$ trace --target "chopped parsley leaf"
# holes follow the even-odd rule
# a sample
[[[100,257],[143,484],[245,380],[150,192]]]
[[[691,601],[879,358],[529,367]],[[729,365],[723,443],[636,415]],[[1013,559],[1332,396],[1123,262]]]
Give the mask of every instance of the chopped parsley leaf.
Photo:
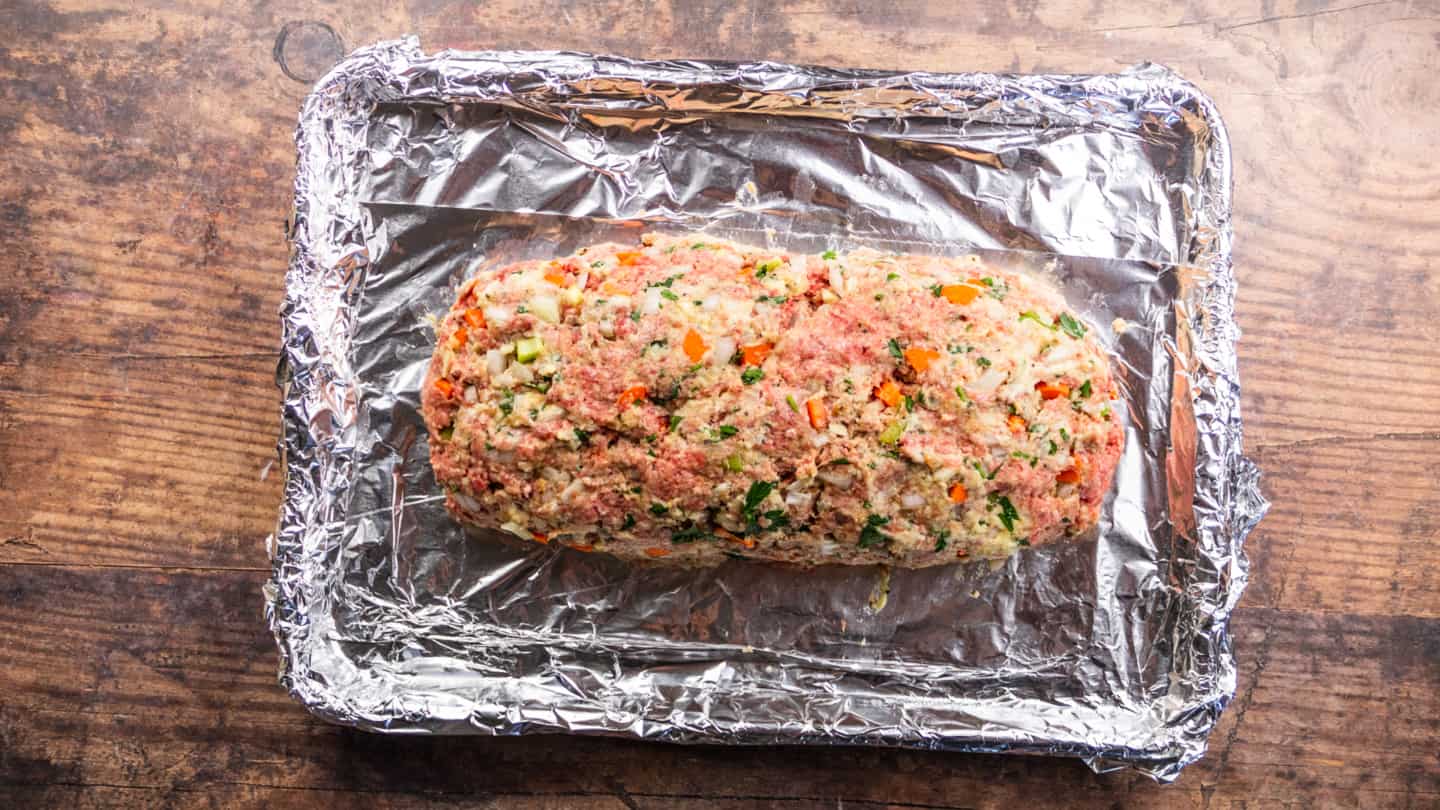
[[[1017,545],[1026,547],[1030,546],[1030,542],[1028,538],[1019,538],[1017,541]]]
[[[719,427],[718,432],[721,438],[727,438],[732,437],[738,433],[739,429],[735,426],[726,424]]]
[[[887,350],[892,357],[898,361],[904,359],[902,348],[896,339],[892,338],[887,343]]]
[[[822,259],[827,260],[835,260],[837,257],[837,251],[833,250],[827,250],[822,253]]]
[[[874,300],[879,301],[883,301],[884,297],[883,293],[876,293],[874,296]]]
[[[972,461],[971,464],[984,479],[989,480],[993,480],[996,474],[1002,465],[998,465],[994,470],[987,472],[979,461]]]
[[[1049,454],[1054,455],[1058,450],[1058,444],[1053,440],[1049,440]]]
[[[987,358],[982,356],[983,357],[976,357],[976,364],[982,368],[988,368],[992,366],[992,362]]]
[[[747,524],[755,524],[760,516],[759,507],[773,491],[777,483],[766,481],[753,481],[747,491],[742,509],[742,516]]]
[[[936,552],[944,551],[947,546],[950,535],[949,529],[942,529],[937,536],[934,548]]]
[[[756,366],[749,366],[741,374],[741,381],[746,385],[751,385],[763,378],[764,374],[762,369]]]
[[[668,431],[673,433],[681,423],[683,421],[683,417],[678,414],[671,414],[669,418],[668,427]]]
[[[762,295],[755,300],[760,303],[772,303],[776,305],[785,304],[789,297],[782,295],[778,295],[772,296]]]
[[[502,394],[498,404],[499,409],[503,415],[510,415],[513,411],[515,392],[507,389]]]
[[[699,539],[703,539],[711,537],[710,533],[704,529],[698,526],[693,526],[672,532],[671,543],[690,543]]]
[[[853,463],[847,458],[842,457],[826,462],[827,464],[846,465],[850,465]]]
[[[887,273],[886,280],[887,284],[890,280],[891,281],[895,280],[899,278],[899,274],[892,272],[889,273]]]
[[[967,403],[969,399],[963,387],[956,385],[955,392],[962,404]]]
[[[991,505],[1000,509],[999,519],[1008,532],[1014,533],[1014,522],[1019,518],[1019,514],[1007,496],[991,493],[987,498]]]
[[[589,439],[591,435],[591,432],[580,428],[573,428],[573,431],[579,443],[583,445],[588,445]]]
[[[691,245],[691,249],[694,250],[706,249],[709,246],[705,243],[701,242],[698,242]]]
[[[627,513],[621,527],[622,530],[628,530],[634,527],[637,522],[632,514]]]
[[[1112,411],[1108,404],[1103,406],[1100,412],[1101,419],[1109,419],[1111,415]]]
[[[529,312],[527,305],[521,305],[516,308],[516,314],[525,314]]]
[[[1070,438],[1068,431],[1064,427],[1059,428],[1059,430],[1062,440],[1069,442]]]
[[[639,309],[634,309],[630,314],[630,319],[634,322],[638,322],[641,318],[641,313]]]
[[[1027,310],[1018,316],[1020,321],[1030,320],[1049,330],[1054,331],[1059,328],[1055,324],[1044,321],[1037,313],[1032,310]]]
[[[591,268],[599,268],[604,266],[605,262],[602,260],[598,260],[591,263]]]
[[[651,283],[647,285],[647,289],[651,287],[655,287],[670,288],[675,281],[683,277],[684,273],[678,273],[667,277],[664,281]]]
[[[455,428],[453,424],[440,430],[439,435],[442,440],[448,441],[452,440]]]
[[[903,401],[907,412],[915,410],[915,400],[909,395],[903,395]]]
[[[799,407],[793,395],[786,395],[786,402],[789,408],[795,413],[799,413]]]
[[[744,468],[744,463],[743,459],[739,453],[733,453],[723,460],[723,465],[729,472],[742,472]]]
[[[789,525],[789,516],[783,509],[767,510],[763,516],[769,524],[767,528],[772,530],[784,527]]]
[[[653,443],[658,440],[658,436],[652,433],[647,435],[642,439],[647,443]]]
[[[997,300],[1004,300],[1007,294],[1008,290],[1004,284],[996,281],[995,279],[989,277],[985,277],[979,280],[988,288],[988,294]]]
[[[661,297],[671,301],[678,301],[679,299],[678,295],[671,290],[667,288],[661,290]]]
[[[862,528],[859,537],[858,544],[861,549],[869,548],[887,543],[891,538],[880,531],[880,527],[884,526],[890,522],[890,518],[872,513],[868,516],[865,524]]]
[[[854,393],[854,385],[852,380],[848,378],[844,378],[843,383],[847,393]]]
[[[1086,334],[1086,326],[1068,313],[1062,313],[1059,317],[1059,328],[1073,338],[1080,339]]]
[[[934,284],[928,288],[934,297],[942,297],[942,285],[938,284]]]
[[[949,344],[947,347],[947,351],[951,354],[961,354],[968,353],[973,350],[973,347],[967,345],[953,344]]]
[[[1078,390],[1079,397],[1083,399],[1091,397],[1092,391],[1092,386],[1091,382],[1088,378],[1082,384]]]
[[[653,516],[664,516],[668,511],[668,507],[663,504],[655,502],[650,505],[649,510]]]

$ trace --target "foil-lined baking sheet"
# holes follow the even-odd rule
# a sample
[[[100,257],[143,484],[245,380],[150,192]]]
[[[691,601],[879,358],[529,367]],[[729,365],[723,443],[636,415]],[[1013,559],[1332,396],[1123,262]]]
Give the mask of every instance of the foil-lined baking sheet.
[[[335,721],[379,731],[435,733],[605,733],[684,742],[874,744],[1080,756],[1098,770],[1129,766],[1166,781],[1199,755],[1236,682],[1226,623],[1247,578],[1242,540],[1265,511],[1256,469],[1241,453],[1230,240],[1228,143],[1212,104],[1191,85],[1157,66],[1099,77],[899,74],[758,63],[646,62],[573,53],[423,53],[412,38],[359,50],[321,81],[302,109],[283,348],[285,493],[265,598],[280,649],[282,683],[308,708]],[[446,311],[461,280],[518,259],[559,255],[598,240],[635,241],[643,232],[690,232],[801,251],[863,247],[951,256],[969,253],[1050,276],[1106,344],[1119,371],[1127,446],[1099,531],[1079,541],[1025,550],[1001,564],[978,562],[913,571],[830,565],[810,570],[738,560],[710,570],[644,566],[462,530],[447,515],[431,472],[417,394],[433,344],[432,318]]]

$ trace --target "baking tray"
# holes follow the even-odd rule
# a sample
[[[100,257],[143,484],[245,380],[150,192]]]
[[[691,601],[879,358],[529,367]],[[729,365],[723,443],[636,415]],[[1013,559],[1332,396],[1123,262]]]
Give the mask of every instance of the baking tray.
[[[869,744],[1078,756],[1098,770],[1131,767],[1165,781],[1198,756],[1236,684],[1226,623],[1247,578],[1242,539],[1265,512],[1256,469],[1242,454],[1234,342],[1229,143],[1211,101],[1171,71],[1150,65],[1107,76],[887,73],[762,63],[652,62],[569,53],[425,53],[412,38],[358,50],[321,80],[301,111],[281,368],[286,482],[265,604],[281,653],[281,683],[303,704],[326,719],[376,731],[419,733],[604,733],[681,742]],[[1090,318],[1121,370],[1127,451],[1097,536],[1020,553],[1001,564],[972,563],[915,571],[830,566],[809,570],[739,561],[704,571],[626,565],[604,556],[514,545],[465,533],[444,515],[416,406],[434,323],[462,279],[518,258],[550,255],[599,238],[633,239],[646,230],[695,232],[794,249],[865,246],[954,255],[969,251],[1052,275],[1075,309]]]

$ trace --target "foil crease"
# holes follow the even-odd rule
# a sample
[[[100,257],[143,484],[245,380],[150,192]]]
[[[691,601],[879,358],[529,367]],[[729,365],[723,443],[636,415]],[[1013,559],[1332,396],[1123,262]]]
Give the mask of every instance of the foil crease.
[[[320,717],[369,730],[410,733],[602,733],[679,742],[879,745],[1078,756],[1098,771],[1130,767],[1166,782],[1199,757],[1237,682],[1227,622],[1248,578],[1243,540],[1267,509],[1256,468],[1242,453],[1231,249],[1229,144],[1214,105],[1190,83],[1156,65],[1103,76],[890,73],[761,63],[648,62],[571,53],[423,53],[413,38],[360,49],[320,81],[301,111],[280,368],[285,486],[265,597],[285,689]],[[704,570],[634,567],[606,558],[467,535],[443,513],[415,400],[433,337],[426,318],[444,312],[462,278],[518,258],[552,255],[601,238],[635,239],[643,230],[693,231],[805,250],[872,245],[919,252],[983,254],[1053,274],[1075,308],[1097,324],[1121,371],[1128,447],[1098,537],[1021,552],[1001,565],[971,564],[912,571],[827,566],[810,571],[742,561]]]

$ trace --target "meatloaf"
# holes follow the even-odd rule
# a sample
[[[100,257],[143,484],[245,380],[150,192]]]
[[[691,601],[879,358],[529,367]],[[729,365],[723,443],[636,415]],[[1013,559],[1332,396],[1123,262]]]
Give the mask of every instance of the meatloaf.
[[[1051,285],[1037,277],[989,266],[979,257],[945,258],[863,251],[798,255],[699,237],[645,235],[638,245],[599,244],[563,258],[519,262],[468,281],[442,320],[422,396],[433,468],[453,515],[465,523],[620,558],[710,565],[735,557],[813,564],[886,564],[915,567],[1010,555],[1018,548],[1078,535],[1095,525],[1122,450],[1123,428],[1115,409],[1116,386],[1104,348]]]

